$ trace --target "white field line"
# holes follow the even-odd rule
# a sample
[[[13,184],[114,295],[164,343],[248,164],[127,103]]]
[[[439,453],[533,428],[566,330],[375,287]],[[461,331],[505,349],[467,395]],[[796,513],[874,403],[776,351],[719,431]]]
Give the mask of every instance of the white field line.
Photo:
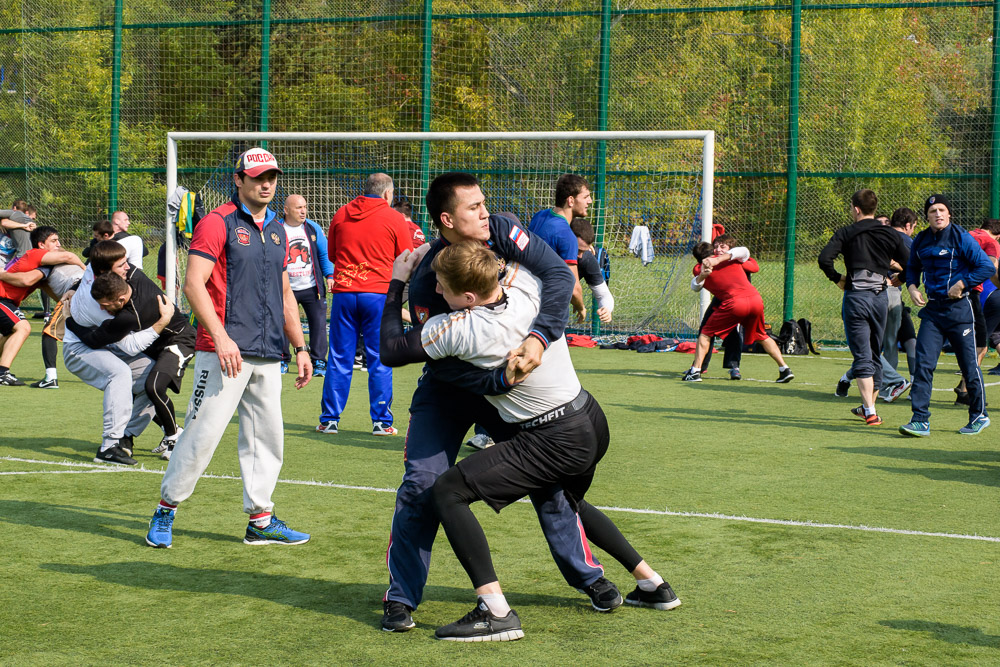
[[[700,518],[797,527],[834,529],[890,534],[970,540],[1000,543],[1000,537],[939,532],[934,532],[856,525],[761,518],[713,513],[688,512],[606,506],[595,506],[603,511],[687,518]],[[147,469],[143,467],[134,468],[66,461],[58,462],[3,456],[0,461],[5,461],[84,468],[91,468],[91,470],[70,471],[36,471],[0,472],[0,475],[23,474],[55,474],[71,472],[111,472],[164,474],[163,470]],[[278,483],[384,493],[395,493],[397,489],[368,486],[350,485],[319,481],[279,479]],[[202,479],[240,480],[240,476],[205,474]],[[518,502],[527,503],[526,498]]]

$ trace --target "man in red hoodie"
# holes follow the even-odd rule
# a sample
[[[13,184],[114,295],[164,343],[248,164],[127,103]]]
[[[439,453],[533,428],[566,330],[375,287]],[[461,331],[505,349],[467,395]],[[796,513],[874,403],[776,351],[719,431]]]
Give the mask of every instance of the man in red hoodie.
[[[358,334],[363,334],[368,364],[368,382],[373,435],[394,435],[398,432],[392,425],[392,371],[381,363],[379,356],[380,323],[394,259],[404,250],[413,250],[412,235],[402,215],[390,206],[394,192],[393,180],[385,173],[374,173],[367,178],[363,195],[357,197],[339,210],[333,218],[328,234],[328,254],[334,265],[334,286],[331,296],[330,327],[330,352],[322,394],[319,432],[333,434],[338,432],[339,421],[349,394]]]

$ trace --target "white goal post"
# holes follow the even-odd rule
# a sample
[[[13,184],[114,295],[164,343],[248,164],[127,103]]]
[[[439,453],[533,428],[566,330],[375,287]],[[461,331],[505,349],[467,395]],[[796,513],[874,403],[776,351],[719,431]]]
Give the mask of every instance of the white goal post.
[[[714,149],[715,133],[711,130],[691,130],[687,131],[590,131],[568,132],[279,132],[171,132],[167,133],[166,172],[166,191],[168,200],[178,186],[178,142],[226,141],[231,142],[446,142],[587,142],[665,140],[701,140],[701,238],[711,242],[714,187]],[[176,302],[177,256],[175,226],[169,208],[166,213],[165,252],[165,285],[168,298]],[[710,296],[703,290],[701,312],[707,307]],[[605,206],[605,202],[597,202],[598,209]],[[277,157],[280,165],[282,157],[279,153]]]

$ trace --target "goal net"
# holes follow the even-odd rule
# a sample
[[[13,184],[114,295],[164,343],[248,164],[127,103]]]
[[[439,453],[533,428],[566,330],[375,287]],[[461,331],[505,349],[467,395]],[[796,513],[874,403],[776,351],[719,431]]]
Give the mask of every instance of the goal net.
[[[595,200],[588,214],[598,236],[595,245],[604,249],[610,261],[609,287],[616,300],[613,321],[601,324],[592,313],[584,323],[571,322],[570,330],[611,338],[635,334],[690,336],[697,328],[702,304],[689,288],[693,260],[689,253],[695,243],[710,236],[712,220],[714,132],[710,131],[642,132],[406,133],[168,133],[167,194],[173,193],[178,185],[201,194],[206,212],[229,200],[233,191],[232,168],[241,152],[261,144],[274,154],[283,171],[272,207],[281,216],[285,198],[294,193],[306,197],[310,218],[326,229],[336,210],[361,193],[367,175],[381,170],[394,178],[396,198],[407,198],[413,208],[413,218],[431,240],[437,235],[425,212],[424,197],[428,183],[439,173],[464,170],[479,177],[490,213],[513,213],[525,226],[536,212],[554,205],[554,185],[560,174],[573,173],[586,177]],[[186,254],[182,237],[179,242],[172,215],[168,211],[165,249],[166,285],[171,297],[183,282]],[[593,305],[589,289],[584,282],[585,303]]]

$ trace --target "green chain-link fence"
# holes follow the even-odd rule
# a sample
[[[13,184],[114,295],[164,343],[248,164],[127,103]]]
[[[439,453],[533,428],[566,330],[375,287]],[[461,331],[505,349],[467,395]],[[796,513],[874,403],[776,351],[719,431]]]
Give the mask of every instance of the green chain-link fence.
[[[335,0],[255,0],[209,3],[186,0],[22,0],[0,8],[0,202],[23,196],[76,247],[86,243],[93,223],[117,208],[129,211],[136,231],[158,246],[163,223],[165,135],[167,131],[468,131],[709,129],[716,130],[715,218],[753,250],[764,268],[754,282],[764,295],[768,321],[807,316],[818,338],[840,340],[839,295],[815,266],[818,250],[836,227],[846,223],[847,198],[860,186],[877,190],[884,213],[902,205],[917,209],[931,192],[947,192],[955,204],[956,221],[968,228],[1000,210],[1000,133],[996,60],[1000,0],[847,2],[736,0],[532,1],[384,0],[365,4]],[[193,157],[181,171],[196,188],[218,165]],[[653,242],[664,247],[679,241],[665,232]],[[595,173],[599,193],[606,175]]]

